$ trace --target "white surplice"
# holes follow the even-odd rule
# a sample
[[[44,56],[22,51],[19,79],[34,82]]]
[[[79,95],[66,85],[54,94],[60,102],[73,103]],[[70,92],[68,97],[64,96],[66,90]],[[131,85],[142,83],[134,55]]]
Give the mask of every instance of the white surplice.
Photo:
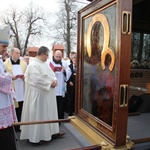
[[[2,59],[0,59],[0,81],[2,81],[2,83],[0,83],[1,89],[3,90],[0,90],[0,129],[6,128],[13,125],[12,124],[12,123],[17,121],[17,119],[15,110],[14,103],[11,92],[9,90],[13,87],[8,87],[9,85],[12,86],[12,85],[7,82],[6,82],[3,80],[10,81],[12,77],[11,76],[9,73],[5,73],[5,69]],[[8,85],[5,84],[10,84]],[[6,91],[5,89],[6,87]]]
[[[25,95],[23,108],[22,113],[22,117],[21,121],[24,122],[32,121],[51,120],[57,120],[58,118],[57,108],[56,99],[55,88],[51,88],[51,84],[52,80],[56,80],[55,74],[54,73],[48,65],[48,64],[36,58],[28,65],[25,75]],[[42,140],[48,141],[51,140],[51,136],[56,133],[59,133],[59,127],[58,123],[49,123],[45,124],[27,125],[21,126],[21,132],[20,139],[29,139],[30,142],[37,143]]]
[[[14,80],[14,84],[15,90],[14,97],[18,103],[19,102],[20,102],[24,100],[24,81],[22,79],[18,78],[19,79]],[[20,64],[18,65],[14,64],[16,65],[12,65],[13,76],[14,74],[15,76],[18,75],[23,75],[22,70]]]
[[[58,86],[56,88],[56,95],[59,96],[65,97],[66,87],[66,83],[70,77],[71,75],[71,71],[67,63],[65,62],[67,61],[62,60],[62,65],[58,64],[57,64],[52,60],[47,60],[47,64],[51,65],[50,64],[51,62],[53,66],[56,67],[61,67],[63,66],[65,68],[66,72],[66,76],[64,75],[63,70],[59,71],[55,71],[55,74],[58,81]]]

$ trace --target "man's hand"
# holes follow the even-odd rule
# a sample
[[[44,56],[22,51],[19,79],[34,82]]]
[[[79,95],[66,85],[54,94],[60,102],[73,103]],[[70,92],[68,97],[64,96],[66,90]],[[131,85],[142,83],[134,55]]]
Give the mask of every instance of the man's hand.
[[[16,76],[12,76],[12,80],[15,80],[19,78]]]
[[[57,81],[55,80],[53,80],[51,86],[53,88],[55,88],[57,85]]]
[[[73,82],[71,80],[69,83],[70,86],[74,86]]]
[[[24,75],[15,75],[17,76],[12,76],[12,80],[15,80],[19,78],[23,80],[24,80]]]

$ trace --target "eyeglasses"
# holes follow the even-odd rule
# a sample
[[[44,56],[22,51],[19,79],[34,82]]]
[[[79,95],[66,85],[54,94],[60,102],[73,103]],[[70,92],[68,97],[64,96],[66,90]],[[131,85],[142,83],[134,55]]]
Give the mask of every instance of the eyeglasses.
[[[48,56],[50,55],[48,54],[42,54]]]

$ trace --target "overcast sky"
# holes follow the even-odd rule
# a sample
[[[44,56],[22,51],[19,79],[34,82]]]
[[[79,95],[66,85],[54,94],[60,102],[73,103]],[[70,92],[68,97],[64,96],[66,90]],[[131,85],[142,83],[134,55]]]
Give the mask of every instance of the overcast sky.
[[[56,11],[57,10],[58,10],[59,3],[58,5],[58,0],[22,0],[24,1],[20,0],[4,0],[1,4],[0,12],[1,11],[6,10],[8,8],[12,5],[12,6],[16,6],[17,8],[21,9],[27,6],[28,6],[29,3],[33,2],[33,4],[37,5],[44,8],[45,11],[50,12],[51,12],[51,13]],[[73,0],[71,1],[76,1],[76,2],[79,6],[82,5],[83,7],[87,5],[89,2],[86,0]],[[39,42],[39,41],[35,44],[39,44],[37,46],[41,45],[42,43],[43,45],[43,41]],[[49,46],[49,41],[46,42],[45,40],[44,43],[47,46]]]
[[[58,6],[57,0],[23,0],[25,1],[19,0],[4,0],[2,4],[1,2],[1,7],[0,9],[4,9],[9,8],[7,7],[11,5],[16,6],[22,8],[26,6],[28,3],[33,2],[33,3],[38,5],[50,11],[54,11]]]
[[[0,10],[3,9],[9,8],[7,7],[10,5],[14,5],[12,6],[17,5],[15,6],[20,7],[22,8],[26,6],[26,5],[32,1],[33,3],[38,5],[42,7],[51,12],[56,10],[58,6],[58,0],[22,0],[24,1],[20,0],[4,0],[1,4],[1,6]],[[79,4],[83,4],[90,3],[86,0],[73,0],[71,1],[75,1]]]

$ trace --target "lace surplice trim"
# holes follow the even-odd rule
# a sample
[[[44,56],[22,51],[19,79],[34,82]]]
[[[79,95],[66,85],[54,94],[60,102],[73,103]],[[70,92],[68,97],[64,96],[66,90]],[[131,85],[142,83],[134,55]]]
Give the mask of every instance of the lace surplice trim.
[[[12,79],[10,75],[5,73],[6,74],[1,74],[0,77],[0,92],[7,94],[13,94],[12,85]]]
[[[14,105],[13,105],[3,108],[0,109],[0,129],[6,128],[12,125],[13,122],[17,122],[17,119],[15,110]]]

